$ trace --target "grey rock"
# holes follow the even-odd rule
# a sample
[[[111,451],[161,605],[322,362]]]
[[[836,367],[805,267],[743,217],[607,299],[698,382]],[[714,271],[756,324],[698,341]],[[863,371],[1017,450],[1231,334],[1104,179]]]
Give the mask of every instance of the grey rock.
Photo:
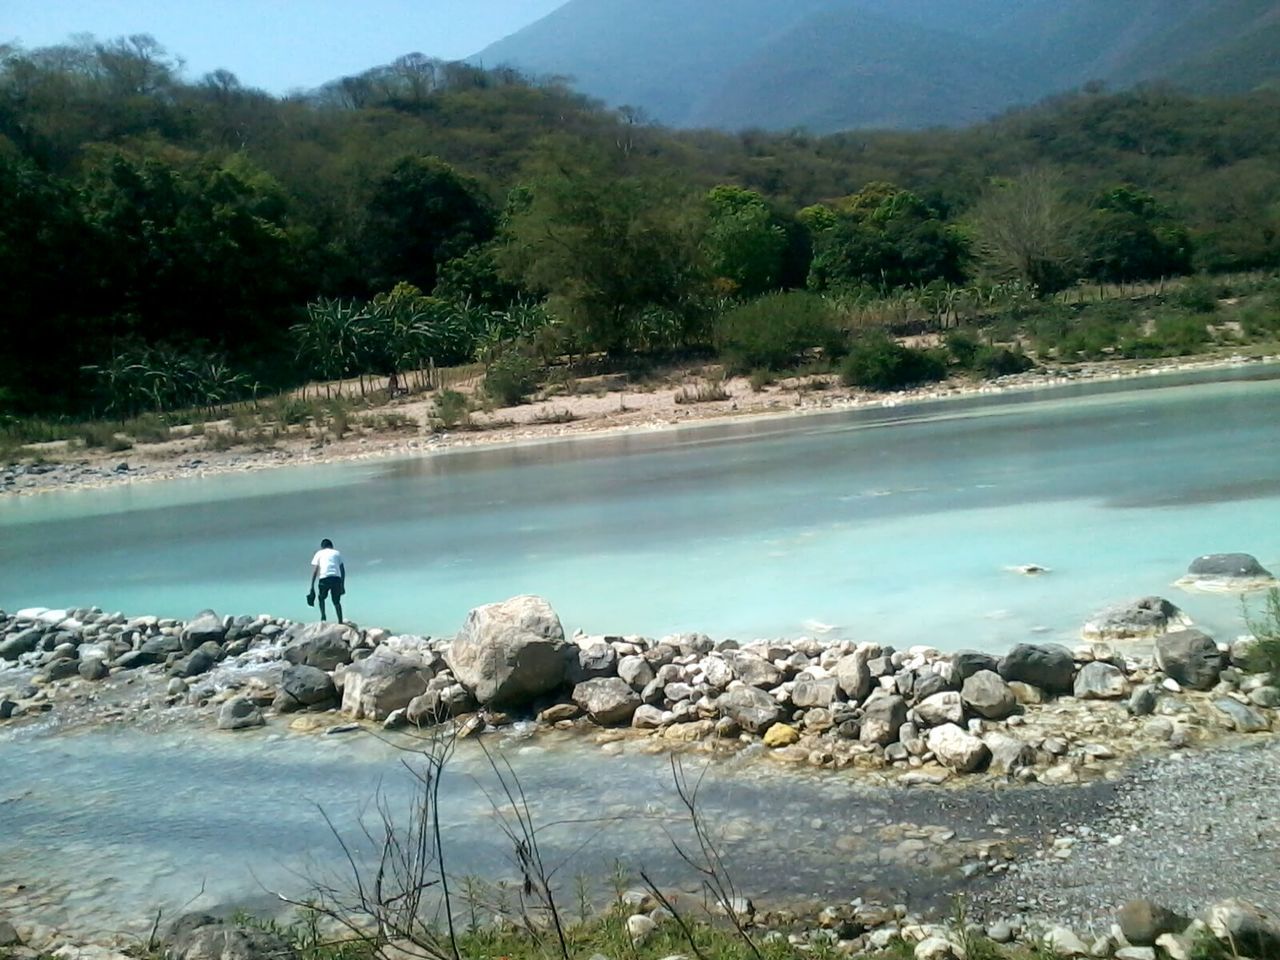
[[[0,720],[7,720],[13,717],[18,707],[17,703],[7,698],[0,698]]]
[[[1121,699],[1129,693],[1129,685],[1124,673],[1112,664],[1096,661],[1084,665],[1075,678],[1073,691],[1076,698],[1087,700],[1104,700]]]
[[[1117,921],[1126,940],[1134,946],[1153,946],[1159,936],[1168,933],[1178,933],[1185,929],[1190,921],[1174,912],[1147,899],[1135,899],[1125,903],[1118,912]]]
[[[1155,711],[1158,699],[1157,692],[1155,686],[1150,684],[1143,684],[1134,689],[1127,705],[1128,712],[1135,717],[1149,716]]]
[[[425,693],[431,677],[430,670],[421,661],[396,654],[384,647],[379,647],[366,658],[348,666],[344,672],[342,702],[342,711],[357,719],[383,720],[394,710],[407,707],[417,697]]]
[[[323,670],[303,664],[289,666],[284,669],[275,705],[276,709],[282,712],[291,712],[313,706],[333,704],[337,699],[336,687],[330,675]]]
[[[1226,717],[1233,729],[1241,733],[1253,733],[1266,731],[1270,729],[1270,720],[1263,712],[1229,697],[1221,697],[1213,701],[1213,706]]]
[[[149,663],[158,664],[164,663],[171,654],[181,654],[183,650],[180,637],[168,634],[160,634],[144,641],[138,651]]]
[[[1062,957],[1084,957],[1089,955],[1089,948],[1078,935],[1066,927],[1055,926],[1048,929],[1042,939],[1044,946],[1053,953]]]
[[[217,729],[232,731],[262,726],[266,723],[263,715],[256,705],[244,697],[236,697],[224,703],[219,712],[217,723]]]
[[[473,609],[446,653],[446,660],[457,679],[468,688],[480,705],[521,706],[558,688],[565,680],[564,633],[560,620],[546,600],[537,597],[523,596]]]
[[[577,647],[576,655],[570,659],[566,679],[569,684],[577,684],[590,679],[616,676],[619,659],[617,652],[611,644],[597,640],[586,646]]]
[[[1035,761],[1035,750],[1025,741],[1015,736],[997,731],[992,731],[984,734],[983,740],[991,754],[988,768],[993,774],[1010,775],[1025,767],[1031,767]]]
[[[871,695],[864,706],[864,712],[860,723],[858,737],[861,742],[886,746],[896,740],[900,729],[907,719],[907,704],[901,697],[885,693]]]
[[[738,651],[729,654],[731,665],[737,678],[752,686],[767,689],[778,685],[783,679],[781,671],[770,662],[759,656],[745,651]]]
[[[983,718],[997,720],[1006,718],[1017,709],[1017,699],[1013,691],[999,674],[990,670],[981,670],[973,673],[965,679],[961,692],[961,697],[965,705],[974,713]]]
[[[980,769],[990,758],[990,750],[982,740],[972,735],[953,723],[945,723],[929,731],[927,740],[928,746],[943,766],[964,773],[973,772]]]
[[[840,688],[850,701],[857,703],[867,698],[871,691],[872,677],[866,653],[860,650],[856,650],[852,653],[838,660],[833,671]]]
[[[928,697],[915,706],[914,712],[924,726],[934,727],[944,724],[961,724],[964,718],[964,705],[960,693],[952,691],[944,691]]]
[[[840,689],[838,679],[834,676],[816,680],[806,679],[797,681],[792,691],[792,701],[796,707],[804,709],[821,707],[826,708],[839,699]]]
[[[6,948],[10,947],[21,946],[22,942],[16,930],[12,924],[4,920],[0,920],[0,948]]]
[[[1082,635],[1087,639],[1116,640],[1154,637],[1165,632],[1172,626],[1187,626],[1190,622],[1178,607],[1162,597],[1150,596],[1129,602],[1117,604],[1106,608],[1093,616],[1082,629]]]
[[[628,724],[642,703],[639,696],[631,686],[618,676],[589,679],[575,685],[572,696],[574,701],[596,723],[603,726]]]
[[[1251,702],[1257,706],[1272,709],[1280,707],[1280,688],[1269,685],[1254,688],[1248,695]]]
[[[730,689],[718,698],[717,703],[722,715],[733,720],[744,730],[751,733],[762,733],[782,718],[782,707],[767,693],[753,686],[742,685]]]
[[[229,923],[204,918],[205,922],[196,923],[172,936],[165,951],[165,960],[296,960],[296,953],[291,945],[281,937],[271,932],[235,926]]]
[[[1227,943],[1234,954],[1252,957],[1258,960],[1272,960],[1280,956],[1280,921],[1276,916],[1249,902],[1237,899],[1217,903],[1210,908],[1207,919],[1209,927],[1215,936]]]
[[[216,657],[203,649],[196,649],[186,656],[177,660],[169,670],[170,676],[188,679],[206,673],[216,665]]]
[[[1075,667],[1071,652],[1064,647],[1054,644],[1039,645],[1019,644],[1001,659],[998,674],[1007,681],[1018,681],[1033,685],[1051,693],[1066,693],[1071,691],[1075,671]]]
[[[0,660],[16,661],[21,655],[34,651],[39,643],[43,635],[41,630],[32,628],[10,635],[0,642]]]
[[[406,721],[417,726],[429,726],[473,711],[477,705],[470,693],[460,684],[441,677],[437,677],[428,682],[427,691],[411,700],[406,709]],[[567,708],[573,712],[564,711],[564,717],[570,719],[577,716],[579,711],[575,704],[557,705]],[[553,722],[561,716],[553,713],[547,722]]]
[[[631,724],[635,729],[650,730],[659,729],[669,721],[670,715],[657,707],[642,703],[635,711],[632,717]]]
[[[78,674],[84,679],[90,681],[98,681],[106,678],[109,674],[109,670],[106,664],[99,657],[90,657],[79,661]]]
[[[1156,660],[1161,670],[1184,687],[1200,690],[1209,690],[1217,683],[1222,669],[1222,658],[1215,641],[1199,630],[1189,629],[1166,634],[1156,640]]]
[[[981,671],[987,671],[996,672],[998,668],[999,658],[983,652],[968,650],[962,650],[952,655],[951,659],[961,680],[965,680]]]
[[[304,665],[331,672],[341,665],[351,663],[352,651],[360,641],[357,630],[343,624],[320,623],[300,625],[288,631],[286,644],[283,654],[286,661],[294,665]]]
[[[1226,553],[1201,556],[1193,561],[1188,568],[1188,576],[1215,579],[1260,579],[1271,578],[1272,574],[1262,566],[1254,556],[1243,553]]]
[[[197,617],[188,623],[181,633],[180,640],[183,651],[191,652],[206,642],[221,644],[226,636],[223,618],[210,610],[200,612]]]
[[[918,702],[942,692],[953,690],[953,686],[948,679],[937,673],[931,672],[916,675],[913,693]]]
[[[617,666],[617,675],[636,690],[643,691],[652,682],[655,676],[653,668],[647,659],[640,655],[630,655],[619,658]]]

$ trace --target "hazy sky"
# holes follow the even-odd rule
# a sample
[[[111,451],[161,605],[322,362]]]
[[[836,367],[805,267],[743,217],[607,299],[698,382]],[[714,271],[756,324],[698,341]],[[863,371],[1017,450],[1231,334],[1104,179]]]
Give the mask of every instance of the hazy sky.
[[[188,77],[196,78],[216,68],[230,69],[244,84],[279,93],[298,87],[310,87],[390,61],[412,51],[454,60],[466,57],[562,5],[565,0],[0,0],[0,43],[16,41],[29,48],[65,42],[75,33],[92,33],[101,39],[146,32],[186,61]]]

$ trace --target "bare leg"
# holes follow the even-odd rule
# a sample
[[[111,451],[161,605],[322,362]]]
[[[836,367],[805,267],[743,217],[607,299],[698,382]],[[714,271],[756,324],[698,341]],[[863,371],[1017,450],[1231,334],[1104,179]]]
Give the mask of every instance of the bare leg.
[[[336,595],[333,600],[336,616],[336,621],[340,624],[344,621],[340,599]]]
[[[320,620],[323,622],[327,620],[324,596],[320,596],[319,602]]]

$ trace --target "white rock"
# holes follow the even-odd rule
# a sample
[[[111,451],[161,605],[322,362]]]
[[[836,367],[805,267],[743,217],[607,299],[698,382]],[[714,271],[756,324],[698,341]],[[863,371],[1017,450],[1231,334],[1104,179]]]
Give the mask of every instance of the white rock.
[[[1056,926],[1051,928],[1043,935],[1042,942],[1046,948],[1059,956],[1068,957],[1083,957],[1089,955],[1089,947],[1072,931],[1066,927]]]
[[[914,957],[918,960],[952,960],[954,953],[952,945],[949,941],[941,937],[932,936],[921,940],[914,949]]]
[[[648,916],[641,914],[636,914],[629,917],[627,921],[627,927],[629,938],[633,944],[638,945],[649,939],[657,930],[658,924]]]

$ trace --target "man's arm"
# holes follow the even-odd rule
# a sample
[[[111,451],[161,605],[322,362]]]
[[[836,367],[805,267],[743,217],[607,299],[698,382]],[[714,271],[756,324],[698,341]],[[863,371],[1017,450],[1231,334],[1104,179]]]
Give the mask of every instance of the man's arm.
[[[313,563],[311,573],[311,588],[314,590],[319,570],[319,565]]]
[[[346,579],[345,564],[340,561],[339,564],[341,581],[345,590],[345,577]]]

